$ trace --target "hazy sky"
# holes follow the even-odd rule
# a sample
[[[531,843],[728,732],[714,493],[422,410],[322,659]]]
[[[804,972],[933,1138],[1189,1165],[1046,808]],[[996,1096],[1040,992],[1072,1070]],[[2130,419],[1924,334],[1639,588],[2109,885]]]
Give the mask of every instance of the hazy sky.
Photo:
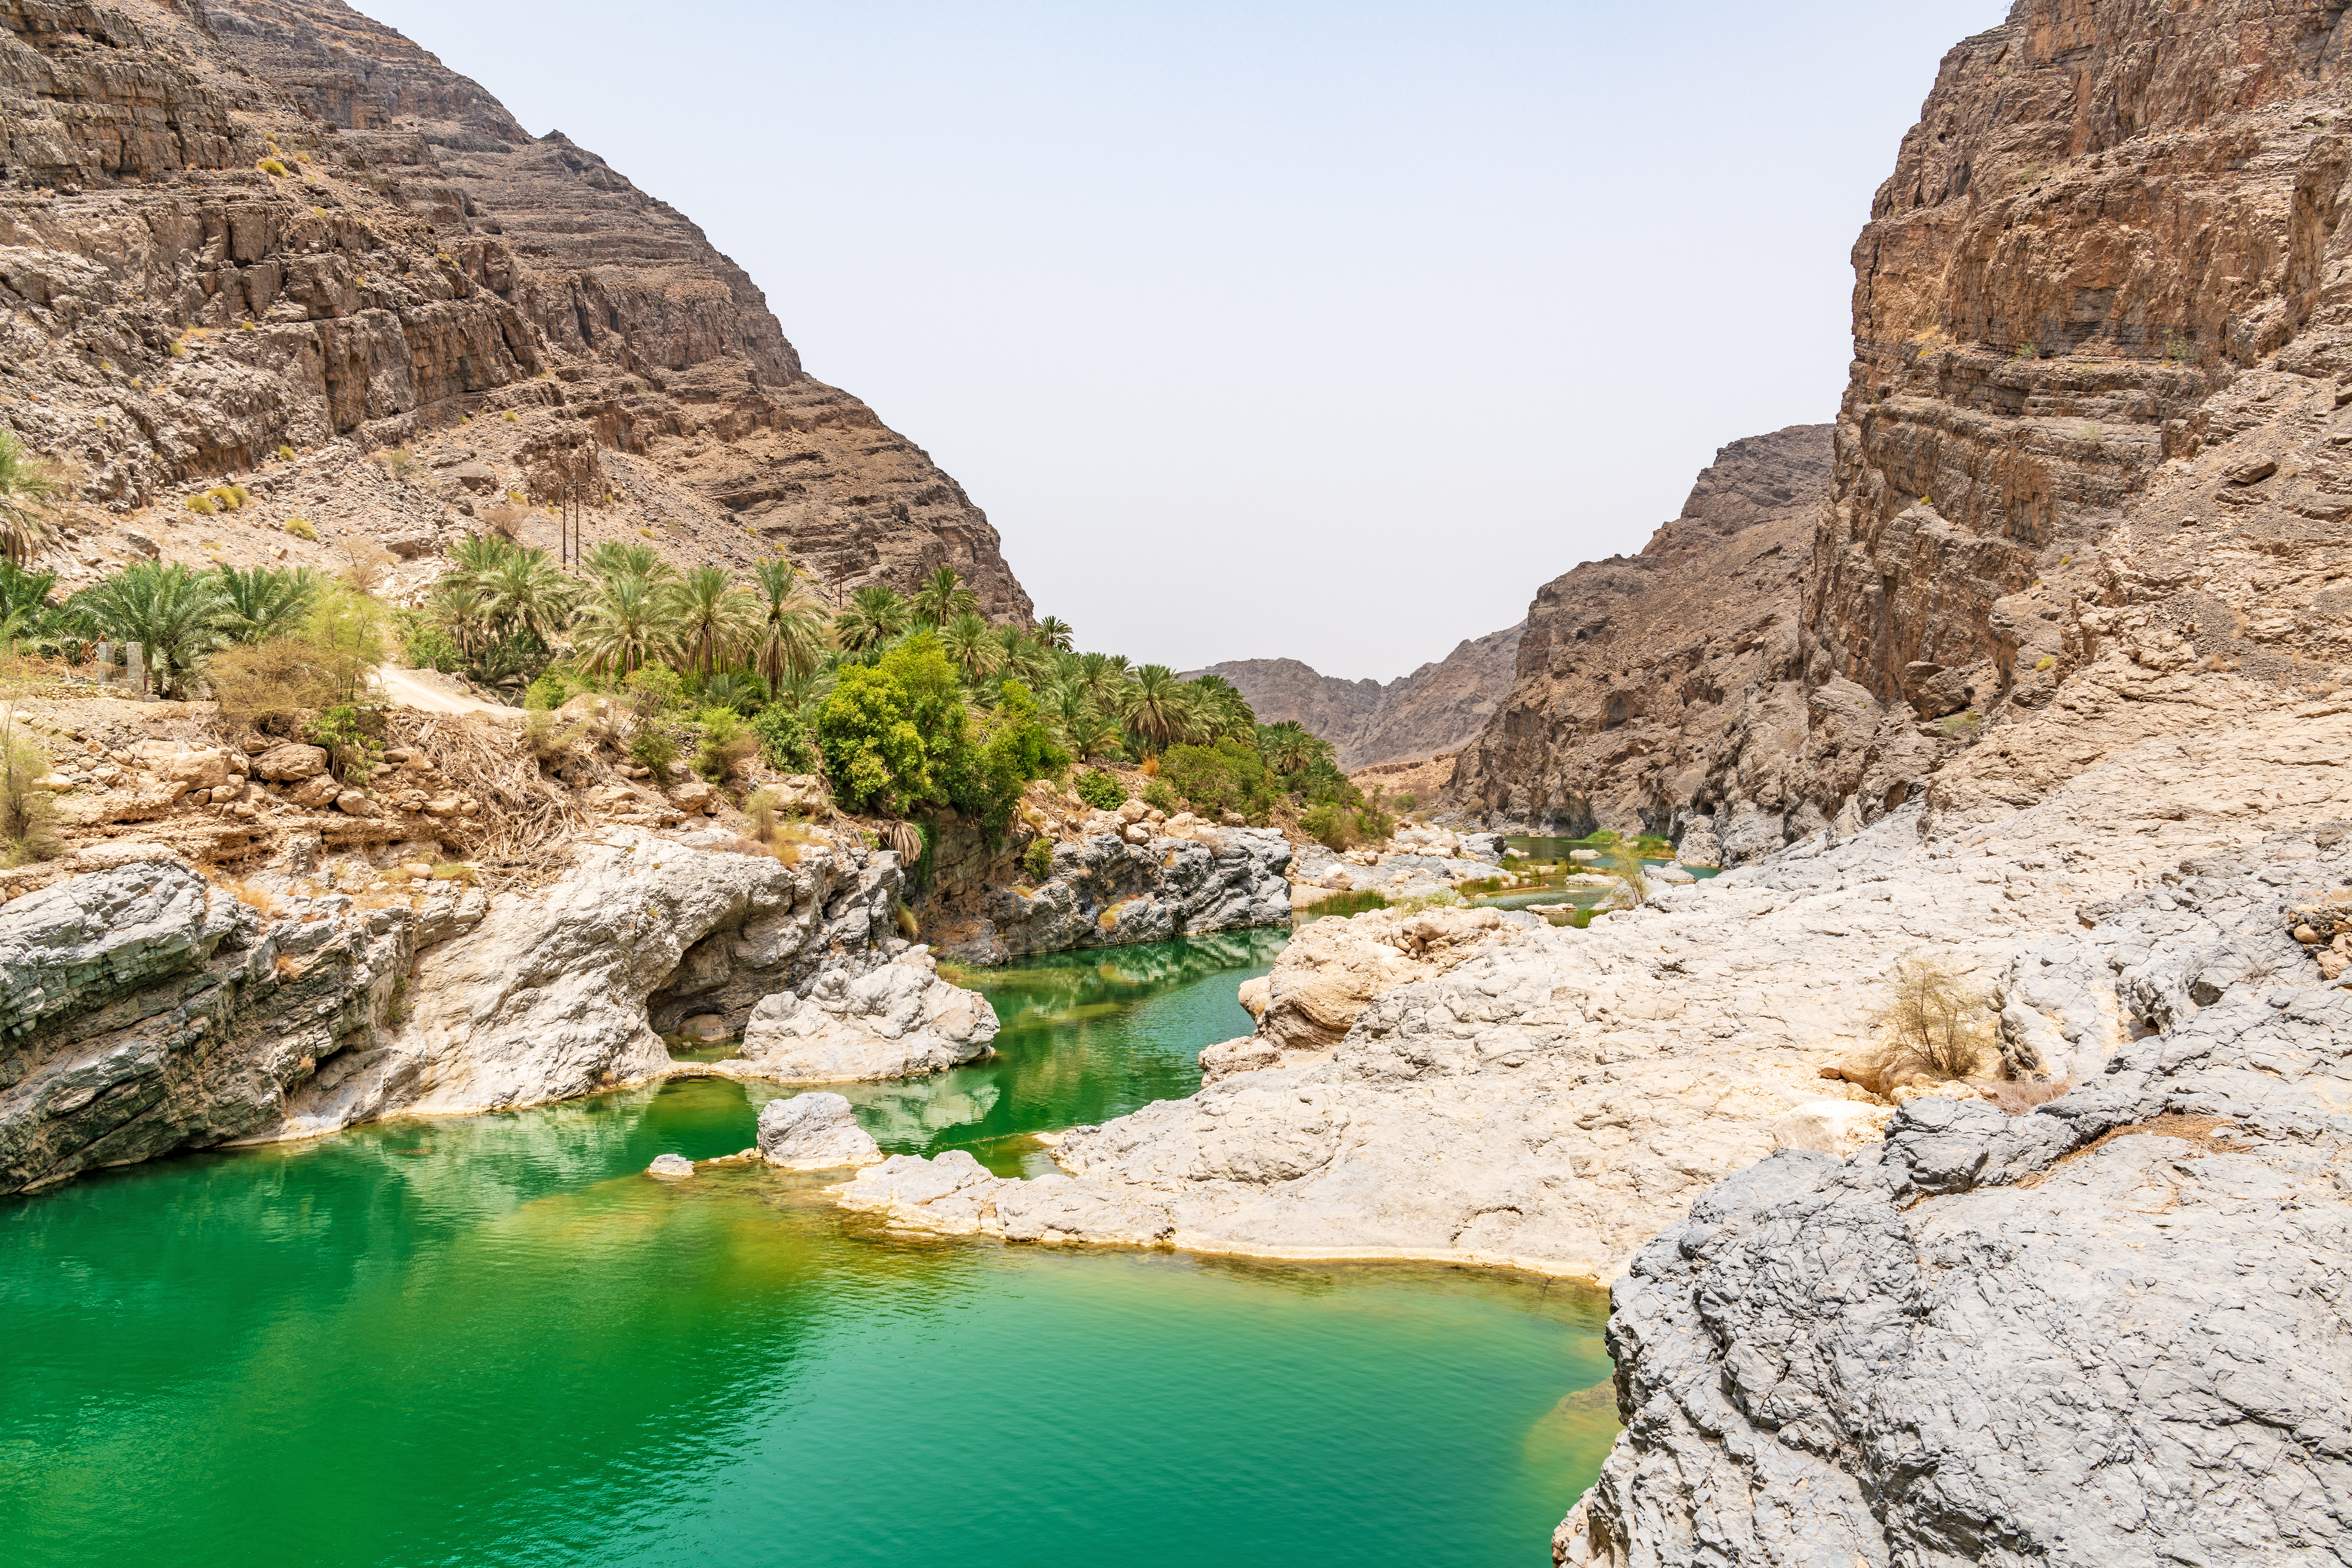
[[[1793,4],[1274,4],[768,3],[358,0],[498,95],[533,132],[560,129],[692,217],[756,279],[812,374],[856,393],[961,481],[1002,532],[1006,556],[1040,608],[1075,623],[1081,644],[1184,668],[1230,658],[1297,656],[1329,674],[1387,679],[1519,618],[1538,584],[1581,561],[1639,549],[1724,441],[1833,415],[1849,361],[1850,246],[1948,46],[2002,19],[2002,0],[1805,0]]]

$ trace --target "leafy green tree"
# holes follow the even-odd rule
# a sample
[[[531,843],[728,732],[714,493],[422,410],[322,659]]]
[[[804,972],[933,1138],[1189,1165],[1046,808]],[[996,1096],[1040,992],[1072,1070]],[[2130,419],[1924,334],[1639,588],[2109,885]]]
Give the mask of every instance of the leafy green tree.
[[[977,615],[980,606],[975,594],[961,583],[954,569],[943,565],[934,572],[914,596],[911,608],[916,622],[941,630],[963,615]]]
[[[47,537],[47,525],[42,512],[61,489],[48,464],[25,450],[14,431],[0,426],[0,557],[15,566],[28,566],[35,552]]]
[[[800,711],[773,703],[755,716],[751,727],[758,737],[762,756],[771,766],[788,773],[807,773],[814,769],[819,754],[808,724]]]
[[[875,649],[907,631],[912,615],[905,600],[887,585],[872,584],[853,593],[850,605],[835,618],[835,640],[843,649],[859,653]]]
[[[992,842],[1002,842],[1026,781],[1057,773],[1070,758],[1058,748],[1028,689],[1020,681],[1005,681],[996,708],[985,715],[968,718],[968,727],[952,746],[936,748],[935,764],[946,803],[980,826]]]
[[[877,809],[899,816],[928,786],[927,755],[922,737],[909,717],[908,693],[896,678],[881,669],[853,666],[842,669],[829,696],[818,709],[811,728],[835,795],[853,810]]]
[[[193,678],[204,657],[228,642],[228,605],[217,581],[209,573],[198,574],[179,563],[165,565],[142,560],[75,595],[72,602],[107,639],[142,644],[148,667],[165,695],[179,695]]]

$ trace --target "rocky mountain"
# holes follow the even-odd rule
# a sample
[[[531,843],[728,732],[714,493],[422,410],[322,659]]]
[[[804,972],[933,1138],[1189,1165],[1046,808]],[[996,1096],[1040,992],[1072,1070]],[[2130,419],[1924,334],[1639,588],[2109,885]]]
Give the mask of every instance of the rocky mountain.
[[[1248,700],[1263,723],[1294,721],[1333,745],[1341,769],[1350,771],[1371,764],[1428,758],[1456,749],[1486,723],[1508,687],[1523,626],[1459,643],[1447,657],[1386,683],[1325,677],[1295,658],[1233,660],[1187,673],[1187,678],[1210,673],[1227,679]]]
[[[782,549],[839,590],[877,579],[905,586],[938,564],[954,565],[996,617],[1027,618],[1031,604],[1002,558],[997,533],[953,480],[856,399],[808,375],[755,284],[686,217],[559,132],[532,137],[486,91],[400,35],[331,0],[5,1],[0,19],[0,420],[64,468],[79,501],[49,561],[78,578],[138,552],[227,560],[426,554],[509,495],[535,508],[518,526],[531,542],[555,542],[551,515],[571,467],[595,447],[586,537],[650,541],[678,561],[743,564]],[[187,496],[231,479],[251,493],[235,517],[190,512]]]
[[[1801,426],[1727,444],[1697,479],[1679,516],[1660,527],[1638,555],[1584,563],[1541,587],[1530,607],[1508,696],[1458,760],[1446,807],[1490,823],[1581,834],[1598,826],[1664,833],[1689,808],[1738,799],[1778,814],[1787,800],[1785,778],[1807,737],[1807,710],[1800,653],[1801,581],[1832,468],[1831,426]]]

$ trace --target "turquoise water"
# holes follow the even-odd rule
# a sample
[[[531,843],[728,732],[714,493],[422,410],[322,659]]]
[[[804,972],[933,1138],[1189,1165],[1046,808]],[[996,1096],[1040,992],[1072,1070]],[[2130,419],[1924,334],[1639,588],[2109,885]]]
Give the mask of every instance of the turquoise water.
[[[1295,1267],[1108,1249],[1063,1250],[897,1236],[821,1200],[822,1177],[725,1166],[672,1184],[639,1173],[663,1150],[707,1158],[750,1143],[757,1093],[700,1079],[519,1113],[379,1126],[301,1144],[195,1155],[108,1173],[0,1208],[0,1555],[10,1565],[533,1564],[1286,1564],[1322,1558],[1402,1565],[1545,1563],[1549,1529],[1591,1478],[1614,1432],[1599,1291],[1501,1276],[1413,1266]],[[1009,1016],[999,1066],[939,1078],[930,1113],[915,1085],[860,1096],[868,1126],[900,1147],[971,1146],[1016,1162],[1023,1132],[1097,1117],[1186,1081],[1185,1052],[1239,1031],[1231,988],[1270,952],[1168,944],[1024,966],[990,983]]]

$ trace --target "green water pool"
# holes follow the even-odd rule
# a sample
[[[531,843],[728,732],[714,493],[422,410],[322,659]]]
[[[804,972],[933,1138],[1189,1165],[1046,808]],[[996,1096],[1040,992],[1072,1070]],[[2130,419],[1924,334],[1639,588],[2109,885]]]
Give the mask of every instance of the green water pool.
[[[1543,1564],[1549,1530],[1594,1473],[1615,1430],[1598,1291],[1425,1266],[1283,1266],[1129,1250],[1063,1250],[899,1237],[823,1202],[820,1177],[723,1166],[676,1184],[639,1173],[666,1149],[701,1158],[746,1146],[762,1090],[698,1079],[512,1114],[380,1125],[300,1144],[194,1155],[107,1173],[0,1207],[0,1560],[27,1568],[58,1564],[1167,1564],[1254,1563]],[[971,1148],[1003,1170],[1034,1163],[1029,1131],[1103,1117],[1196,1085],[1198,1048],[1247,1028],[1232,988],[1270,961],[1280,934],[1056,958],[982,977],[1006,1019],[997,1064],[856,1093],[862,1120],[893,1149]]]

